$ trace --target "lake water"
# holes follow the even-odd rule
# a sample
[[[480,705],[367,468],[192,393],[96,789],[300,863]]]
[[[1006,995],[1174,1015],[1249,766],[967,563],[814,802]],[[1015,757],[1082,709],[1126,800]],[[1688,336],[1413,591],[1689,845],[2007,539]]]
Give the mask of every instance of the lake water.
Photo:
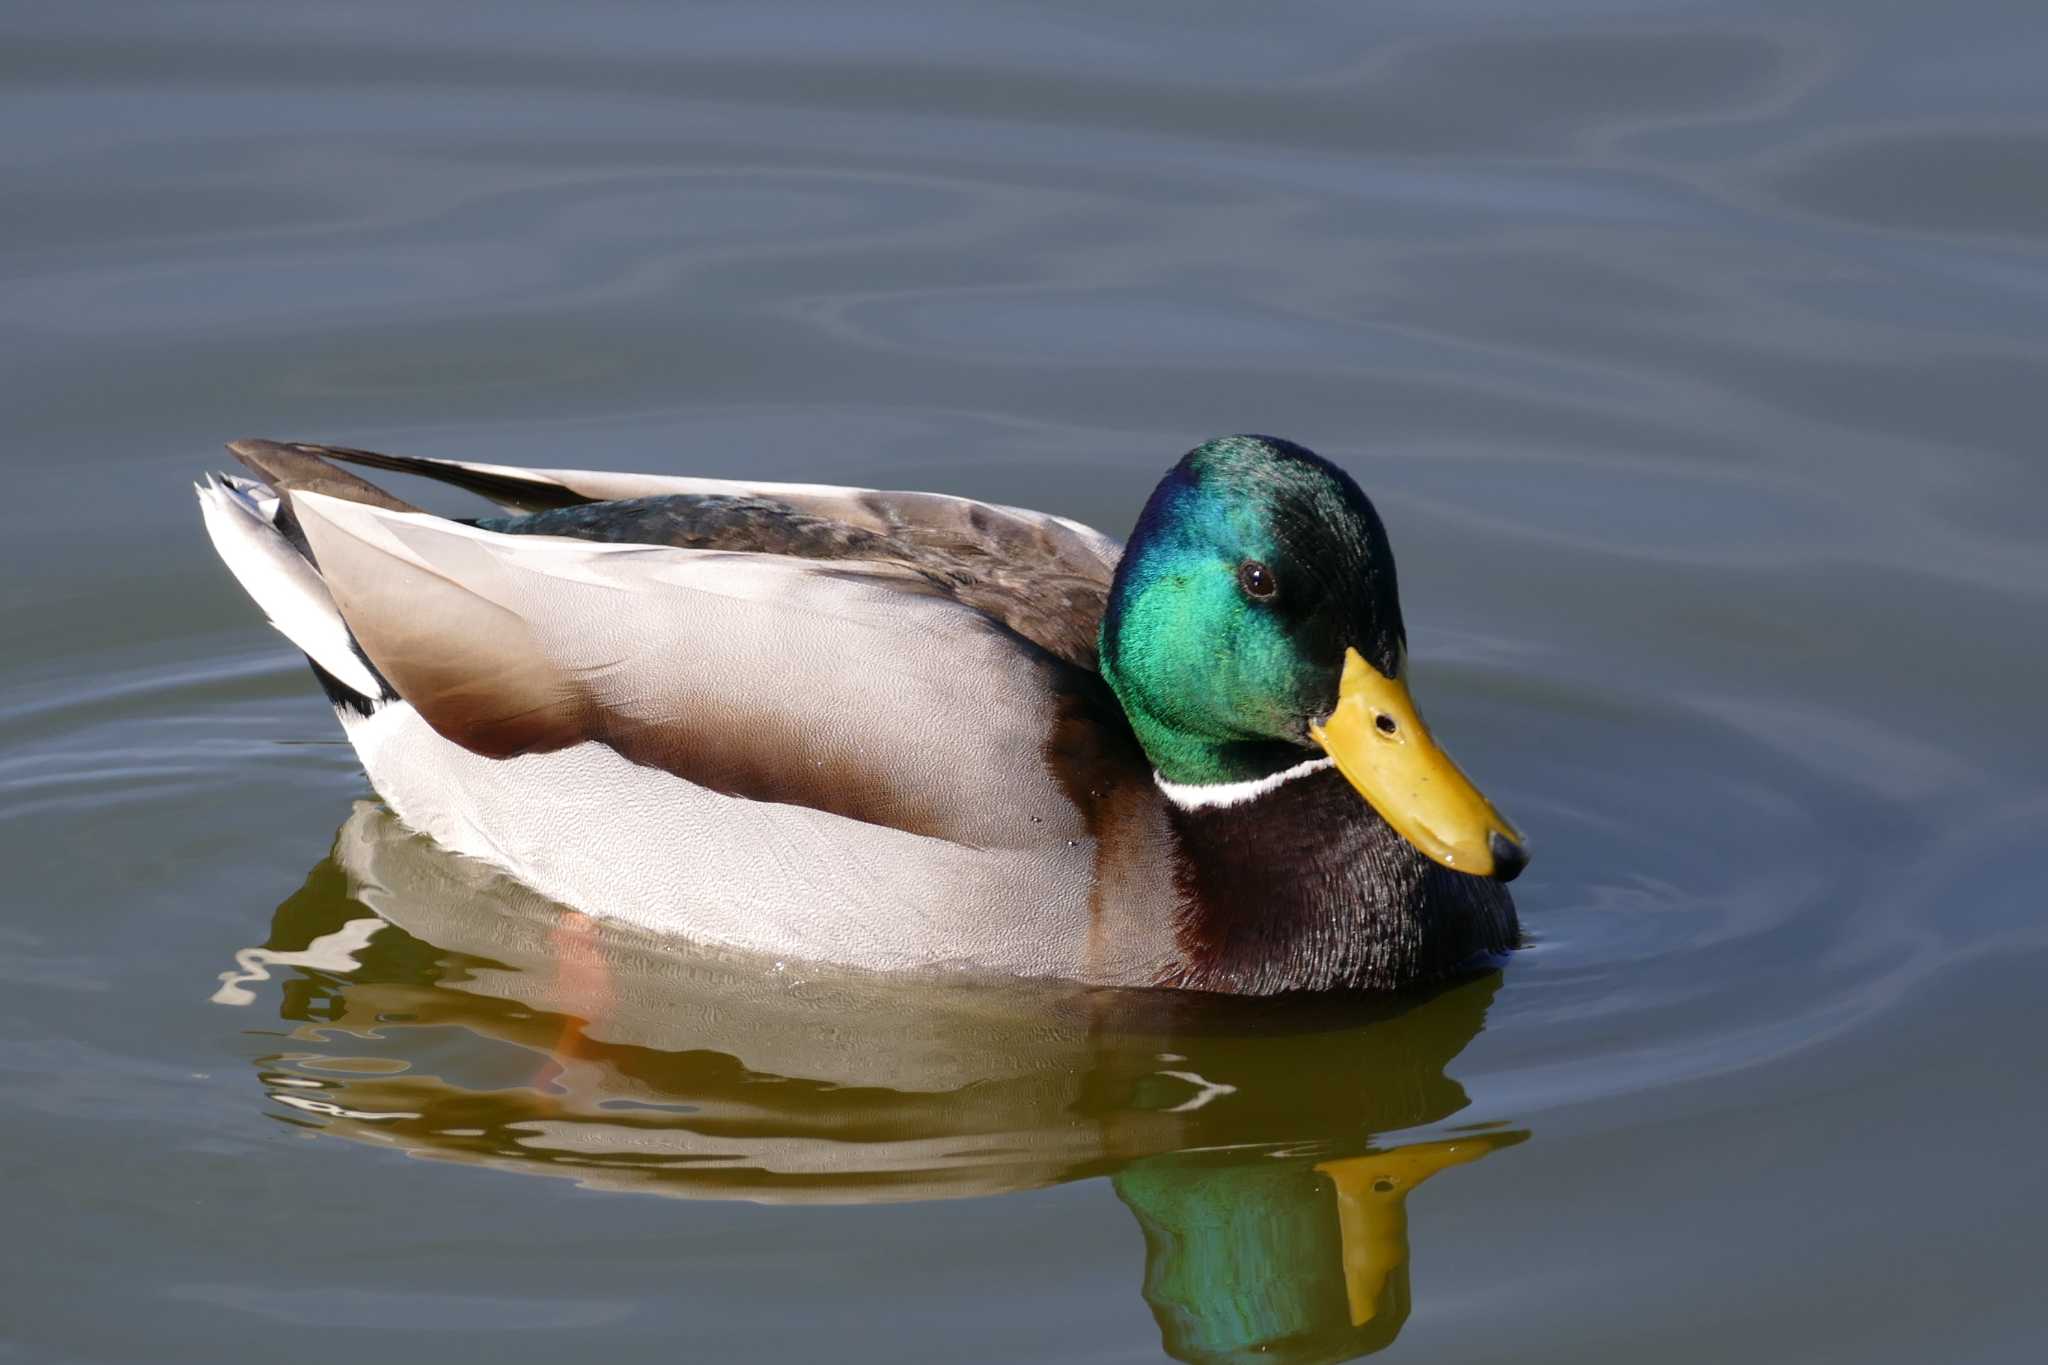
[[[2048,668],[2048,17],[2037,4],[1431,3],[1369,5],[880,6],[13,4],[0,9],[0,394],[8,491],[0,540],[0,1151],[7,1177],[0,1358],[40,1361],[379,1360],[998,1361],[1296,1360],[2012,1362],[2044,1358],[2037,1269],[2048,1202],[2043,668]],[[1377,500],[1399,551],[1418,693],[1438,733],[1536,846],[1516,893],[1532,943],[1500,973],[1422,1000],[1315,1007],[884,983],[651,944],[563,913],[422,844],[375,804],[308,673],[215,562],[187,487],[235,436],[317,439],[438,456],[936,489],[1044,507],[1123,534],[1157,474],[1199,439],[1242,429],[1286,434],[1342,461]]]

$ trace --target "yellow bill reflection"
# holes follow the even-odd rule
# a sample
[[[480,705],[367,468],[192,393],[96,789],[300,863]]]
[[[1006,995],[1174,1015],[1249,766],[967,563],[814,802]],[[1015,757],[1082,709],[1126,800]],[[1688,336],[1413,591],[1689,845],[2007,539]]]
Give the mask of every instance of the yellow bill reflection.
[[[1457,1140],[1414,1143],[1385,1151],[1318,1163],[1313,1169],[1333,1182],[1341,1239],[1341,1255],[1350,1320],[1355,1327],[1367,1324],[1380,1314],[1391,1276],[1408,1263],[1407,1196],[1415,1188],[1444,1169],[1473,1162],[1492,1151],[1522,1139],[1523,1133],[1470,1135]]]

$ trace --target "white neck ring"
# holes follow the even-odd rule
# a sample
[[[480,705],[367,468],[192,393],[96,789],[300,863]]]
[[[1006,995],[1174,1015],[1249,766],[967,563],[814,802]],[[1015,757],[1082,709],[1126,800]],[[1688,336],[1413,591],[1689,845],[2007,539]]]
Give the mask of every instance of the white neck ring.
[[[1155,783],[1173,804],[1186,811],[1235,807],[1250,802],[1275,790],[1288,782],[1332,767],[1335,761],[1327,756],[1309,760],[1261,778],[1237,782],[1206,784],[1183,784],[1169,781],[1154,770]]]

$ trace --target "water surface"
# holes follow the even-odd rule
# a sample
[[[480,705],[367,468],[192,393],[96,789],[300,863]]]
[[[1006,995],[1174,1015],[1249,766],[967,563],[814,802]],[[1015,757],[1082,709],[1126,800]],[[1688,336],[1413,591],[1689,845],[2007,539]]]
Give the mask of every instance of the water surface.
[[[2027,6],[1580,2],[1551,5],[1116,6],[502,6],[16,5],[0,14],[0,406],[8,415],[0,648],[0,1089],[12,1235],[0,1257],[0,1353],[36,1360],[198,1360],[255,1348],[302,1359],[1194,1360],[2025,1361],[2042,1354],[2033,1267],[2048,1201],[2040,848],[2048,816],[2042,395],[2048,392],[2048,23]],[[235,435],[320,439],[453,457],[927,488],[1043,507],[1122,534],[1164,466],[1210,434],[1283,433],[1341,460],[1375,497],[1399,550],[1417,693],[1441,736],[1538,848],[1516,894],[1533,942],[1502,971],[1412,1000],[1261,1007],[1058,988],[917,987],[651,943],[553,908],[407,835],[372,798],[307,673],[211,557],[186,486]]]

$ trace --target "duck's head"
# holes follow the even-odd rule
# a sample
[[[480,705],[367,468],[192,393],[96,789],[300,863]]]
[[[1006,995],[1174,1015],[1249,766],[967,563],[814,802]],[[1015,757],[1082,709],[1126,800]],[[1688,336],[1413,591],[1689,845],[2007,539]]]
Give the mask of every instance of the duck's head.
[[[1185,807],[1232,805],[1254,800],[1299,771],[1331,761],[1391,827],[1426,856],[1457,871],[1510,880],[1528,861],[1524,841],[1435,743],[1410,698],[1394,562],[1384,528],[1370,501],[1346,473],[1299,445],[1270,437],[1243,435],[1215,439],[1191,451],[1164,478],[1147,501],[1115,576],[1100,635],[1100,664],[1167,792]]]

